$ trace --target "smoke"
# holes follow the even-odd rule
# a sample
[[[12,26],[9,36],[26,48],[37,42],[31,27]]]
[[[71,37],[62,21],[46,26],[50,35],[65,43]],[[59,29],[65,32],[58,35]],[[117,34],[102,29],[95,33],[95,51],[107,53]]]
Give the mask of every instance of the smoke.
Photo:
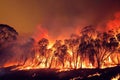
[[[119,30],[120,28],[120,12],[116,12],[113,19],[109,20],[107,24],[107,27],[106,28],[110,30],[113,29]]]
[[[42,19],[41,26],[45,28],[47,28],[48,31],[50,36],[52,36],[57,39],[60,35],[67,36],[72,33],[74,33],[77,27],[79,26],[81,28],[85,26],[92,25],[96,26],[94,27],[100,26],[98,27],[104,29],[105,25],[106,27],[106,22],[110,19],[111,19],[114,13],[120,10],[120,6],[119,5],[120,1],[118,0],[94,0],[90,1],[86,0],[68,0],[70,1],[61,0],[59,1],[53,0],[51,1],[41,1],[42,4],[45,4],[44,6],[42,5],[43,9],[42,13]]]
[[[34,51],[33,53],[32,49],[34,45],[34,40],[31,38],[26,38],[28,39],[24,38],[21,38],[16,41],[9,42],[3,45],[0,49],[0,67],[3,66],[1,67],[6,66],[12,66],[13,64],[16,65],[22,65],[22,62],[23,64],[25,60],[29,58],[29,59],[34,57]]]
[[[53,37],[53,38],[57,38],[60,35],[68,36],[70,33],[74,33],[75,32],[75,28],[79,26],[80,28],[86,26],[91,25],[95,25],[95,26],[99,25],[101,27],[99,28],[104,28],[105,26],[106,21],[112,18],[112,16],[115,12],[120,11],[120,0],[80,0],[31,0],[27,1],[23,0],[15,0],[11,1],[7,0],[2,0],[0,4],[1,8],[0,18],[0,22],[3,23],[9,24],[14,26],[15,28],[20,34],[27,33],[26,35],[32,35],[35,30],[36,25],[41,24],[42,27],[47,29],[49,33],[49,35]]]
[[[17,14],[23,13],[22,14],[19,18],[20,18],[19,24],[21,24],[22,30],[25,30],[25,32],[29,32],[29,28],[31,30],[30,26],[34,24],[41,24],[41,27],[45,28],[48,35],[55,39],[64,38],[68,37],[70,34],[75,33],[76,29],[82,28],[82,27],[90,25],[94,25],[95,28],[100,28],[103,30],[106,25],[106,22],[110,20],[116,12],[120,11],[120,0],[90,0],[68,0],[34,0],[33,2],[31,1],[23,1],[17,2],[13,1],[12,3],[16,2],[15,3],[15,5],[18,5],[14,8],[17,10],[12,9],[11,11],[12,11]],[[31,50],[33,44],[31,43],[29,43],[29,39],[27,40],[21,40],[11,43],[2,49],[0,51],[0,56],[1,60],[0,65],[3,65],[3,63],[9,61],[11,57],[13,60],[15,55],[16,61],[23,55],[27,55],[29,54],[31,55],[29,51]],[[28,26],[24,26],[25,28],[23,29],[23,24],[27,24]],[[16,20],[15,21],[11,21],[15,24],[17,24]],[[37,18],[37,19],[31,18],[31,16]],[[12,19],[17,17],[12,16]],[[22,17],[27,19],[22,20]],[[22,2],[22,6],[20,5]],[[39,17],[40,19],[41,20],[38,20]],[[12,20],[8,20],[6,21],[10,21]],[[22,12],[17,12],[19,11],[21,11]],[[6,3],[9,4],[9,3],[10,2]],[[19,4],[19,5],[16,4],[20,3]],[[14,4],[10,5],[11,6]],[[10,17],[11,19],[11,14]],[[38,37],[40,36],[39,34]],[[24,6],[24,10],[23,8]],[[14,12],[15,10],[16,12]],[[41,21],[39,22],[37,21]],[[17,26],[19,25],[15,25]],[[44,36],[46,36],[45,34]],[[8,16],[7,17],[8,19]],[[22,22],[23,21],[25,22]],[[35,31],[36,33],[36,30]]]

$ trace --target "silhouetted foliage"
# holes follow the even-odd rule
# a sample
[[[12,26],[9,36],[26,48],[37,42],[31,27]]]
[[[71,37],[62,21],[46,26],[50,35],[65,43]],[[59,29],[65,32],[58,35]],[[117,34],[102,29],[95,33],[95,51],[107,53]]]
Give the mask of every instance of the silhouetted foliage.
[[[39,52],[39,56],[38,65],[45,63],[46,67],[49,63],[49,68],[51,68],[52,64],[57,65],[63,65],[64,68],[65,66],[65,62],[67,62],[67,66],[71,67],[72,68],[76,68],[81,67],[82,69],[82,65],[87,59],[87,64],[88,66],[92,64],[92,66],[96,67],[97,68],[101,68],[101,66],[106,64],[105,62],[113,53],[118,52],[120,51],[119,46],[120,37],[120,33],[115,34],[113,30],[111,30],[107,32],[100,32],[96,30],[93,26],[87,26],[82,29],[80,35],[72,34],[69,39],[65,39],[63,43],[62,40],[56,40],[56,41],[52,46],[52,47],[48,49],[49,42],[48,39],[44,38],[43,38],[38,42]]]
[[[84,34],[84,35],[81,36],[81,42],[79,46],[78,52],[80,54],[81,57],[81,61],[83,61],[83,60],[85,57],[88,57],[90,62],[94,65],[95,61],[97,61],[97,67],[100,68],[103,62],[103,64],[106,59],[108,59],[108,57],[112,54],[117,50],[119,43],[117,40],[114,36],[113,34],[110,34],[110,32],[108,33],[107,32],[101,33],[101,34],[97,33],[97,31],[93,31],[93,30],[96,30],[92,28],[91,26],[88,26],[89,28],[85,27],[84,29],[86,31]],[[97,35],[97,37],[91,35],[94,35],[94,33]],[[93,32],[91,32],[91,30],[92,30]],[[91,27],[91,29],[90,28]],[[86,29],[88,29],[86,30]],[[95,32],[93,33],[93,32]],[[90,30],[90,31],[89,30]],[[112,31],[111,31],[112,32]],[[91,33],[90,33],[91,32]],[[99,35],[99,36],[98,35]],[[118,35],[117,36],[118,36]]]
[[[18,33],[15,29],[8,25],[4,24],[0,24],[0,44],[7,42],[9,42],[17,39]]]

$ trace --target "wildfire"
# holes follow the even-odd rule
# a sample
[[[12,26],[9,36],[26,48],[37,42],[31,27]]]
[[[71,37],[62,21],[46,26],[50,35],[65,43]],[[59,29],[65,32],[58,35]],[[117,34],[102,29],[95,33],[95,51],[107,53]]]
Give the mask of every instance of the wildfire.
[[[18,62],[9,63],[5,63],[4,67],[10,66],[13,65],[18,65],[18,67],[16,69],[20,70],[45,68],[50,68],[61,69],[58,71],[63,71],[68,70],[82,68],[101,68],[112,67],[120,64],[120,60],[118,56],[120,56],[119,54],[120,48],[120,32],[118,29],[120,25],[119,24],[120,21],[118,21],[120,17],[120,16],[116,16],[117,20],[110,21],[108,24],[108,27],[113,28],[115,27],[113,26],[117,26],[117,30],[116,28],[113,30],[106,32],[99,32],[95,30],[92,26],[88,26],[81,29],[79,36],[77,31],[77,34],[73,35],[68,39],[62,40],[56,40],[55,42],[49,39],[49,37],[47,31],[43,30],[39,27],[38,29],[41,33],[39,34],[40,38],[39,36],[33,38],[38,39],[36,41],[29,52],[32,56],[29,57],[31,58],[24,57],[20,58],[23,59]],[[114,25],[112,24],[117,23]],[[113,58],[116,57],[116,59]],[[29,53],[24,53],[27,54]]]

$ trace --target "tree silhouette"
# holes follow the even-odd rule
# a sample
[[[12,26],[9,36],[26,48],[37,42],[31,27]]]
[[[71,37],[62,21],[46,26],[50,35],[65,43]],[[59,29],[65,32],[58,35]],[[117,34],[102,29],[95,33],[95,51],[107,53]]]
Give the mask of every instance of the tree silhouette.
[[[5,24],[0,24],[0,44],[7,42],[9,42],[17,39],[18,33],[17,31],[16,33],[16,30],[10,26]]]
[[[48,51],[47,46],[49,43],[49,42],[46,38],[42,38],[38,43],[40,55],[42,58],[42,59],[38,64],[38,65],[45,59],[43,58],[47,59],[45,61],[45,65],[47,68],[47,61],[48,63],[47,54],[47,49]]]
[[[109,56],[114,53],[117,49],[119,44],[117,40],[114,36],[115,35],[108,32],[107,34],[107,32],[99,34],[98,32],[97,34],[97,31],[95,31],[97,36],[96,38],[93,36],[92,35],[89,30],[90,30],[90,27],[88,31],[87,29],[86,31],[90,32],[88,34],[87,32],[83,35],[82,35],[81,39],[82,39],[80,44],[79,46],[78,53],[79,53],[81,57],[81,61],[83,61],[85,57],[88,57],[90,62],[94,65],[95,61],[97,62],[97,68],[100,68],[106,59],[108,59]]]
[[[91,56],[93,56],[93,52],[91,52],[91,54],[88,52],[91,51],[93,51],[92,47],[93,49],[93,45],[91,41],[94,41],[92,39],[96,37],[97,36],[96,33],[97,33],[94,28],[93,26],[87,26],[85,27],[81,30],[81,34],[82,34],[80,38],[80,42],[77,52],[77,57],[79,55],[80,56],[80,60],[81,62],[80,66],[82,69],[82,63],[86,57],[87,58],[91,61],[91,59],[93,63],[94,62],[94,58]],[[92,60],[92,58],[93,58],[93,59]]]

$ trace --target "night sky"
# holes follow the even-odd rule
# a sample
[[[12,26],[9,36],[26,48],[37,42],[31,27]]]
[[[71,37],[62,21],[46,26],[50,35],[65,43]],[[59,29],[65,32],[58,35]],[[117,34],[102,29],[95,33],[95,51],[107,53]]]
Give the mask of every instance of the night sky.
[[[14,27],[19,33],[20,34],[24,34],[33,35],[36,30],[38,25],[40,25],[48,30],[50,36],[54,36],[55,37],[62,34],[67,33],[73,33],[76,27],[83,27],[88,25],[92,25],[97,26],[97,25],[105,23],[108,20],[112,18],[113,14],[119,11],[120,11],[120,0],[0,0],[0,23],[7,24]]]

